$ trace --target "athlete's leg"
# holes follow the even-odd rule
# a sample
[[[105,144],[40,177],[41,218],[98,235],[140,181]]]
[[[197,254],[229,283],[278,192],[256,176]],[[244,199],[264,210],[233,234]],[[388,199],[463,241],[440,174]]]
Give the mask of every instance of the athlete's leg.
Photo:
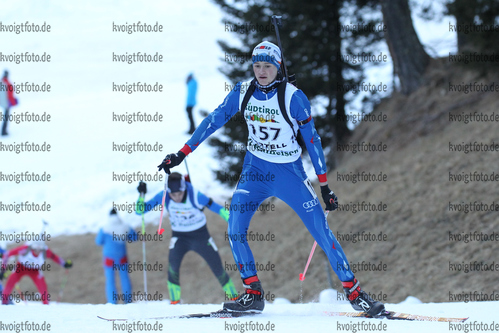
[[[2,295],[2,304],[8,304],[8,299],[11,293],[15,286],[26,273],[26,270],[22,270],[19,272],[14,271],[8,278]]]
[[[366,293],[361,289],[358,282],[350,268],[345,254],[328,225],[319,200],[306,176],[300,158],[295,162],[283,165],[275,165],[275,168],[281,170],[281,172],[274,171],[278,176],[278,187],[276,187],[276,196],[280,198],[293,208],[300,217],[311,234],[326,254],[333,269],[342,283],[345,292],[351,304],[355,310],[364,311],[371,315],[376,315],[384,310],[384,305],[380,302],[375,301]]]
[[[168,280],[167,282],[170,300],[171,303],[174,304],[179,303],[181,298],[181,291],[179,279],[179,275],[181,263],[186,253],[190,250],[188,242],[186,241],[184,237],[178,237],[174,234],[170,240],[169,251],[168,274]]]
[[[269,193],[273,184],[261,180],[268,172],[266,169],[269,163],[257,158],[249,152],[246,155],[240,179],[232,198],[230,206],[230,215],[228,223],[228,236],[234,258],[240,272],[242,280],[243,279],[256,275],[255,262],[253,255],[246,238],[251,219],[255,212],[263,201],[271,195]]]
[[[240,311],[261,312],[264,308],[265,304],[264,299],[264,291],[258,277],[254,258],[247,241],[247,235],[250,221],[255,212],[263,201],[271,195],[274,179],[275,177],[268,170],[270,163],[262,160],[247,152],[240,179],[235,191],[231,202],[228,233],[231,249],[242,279],[245,293],[233,302],[228,302],[224,303],[224,309],[231,311]]]
[[[133,299],[132,298],[132,286],[128,271],[128,265],[127,258],[125,255],[124,257],[120,259],[119,273],[121,284],[122,294],[123,292],[124,297],[123,299],[124,303],[132,303]]]
[[[237,291],[230,277],[224,269],[217,247],[213,239],[210,235],[206,227],[204,227],[199,233],[198,239],[195,243],[193,249],[196,252],[204,259],[221,285],[225,293],[227,300],[232,300],[237,297]]]
[[[286,203],[296,212],[320,247],[324,250],[333,269],[341,281],[349,281],[353,279],[354,275],[348,265],[348,261],[345,254],[328,225],[322,208],[320,199],[316,194],[310,182],[307,178],[300,159],[292,163],[280,164],[274,164],[275,171],[278,181],[276,182],[275,195]]]
[[[105,288],[106,292],[106,296],[107,302],[113,304],[117,304],[118,297],[117,290],[115,282],[115,272],[113,268],[113,260],[109,258],[105,258],[104,263],[104,267],[103,267],[106,280],[106,284]]]
[[[43,274],[40,273],[42,272],[30,271],[29,270],[28,275],[33,281],[38,290],[41,295],[42,300],[43,304],[49,304],[47,287],[45,279],[43,275]]]

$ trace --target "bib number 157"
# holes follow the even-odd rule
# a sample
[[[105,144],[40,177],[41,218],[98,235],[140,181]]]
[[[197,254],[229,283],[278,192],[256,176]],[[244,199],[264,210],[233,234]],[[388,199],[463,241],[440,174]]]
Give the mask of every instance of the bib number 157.
[[[278,136],[281,129],[280,128],[276,128],[264,126],[258,126],[259,130],[257,135],[257,130],[253,124],[250,124],[251,127],[254,135],[257,136],[260,140],[264,141],[268,139],[270,135],[274,134],[273,135],[272,141],[276,140]]]

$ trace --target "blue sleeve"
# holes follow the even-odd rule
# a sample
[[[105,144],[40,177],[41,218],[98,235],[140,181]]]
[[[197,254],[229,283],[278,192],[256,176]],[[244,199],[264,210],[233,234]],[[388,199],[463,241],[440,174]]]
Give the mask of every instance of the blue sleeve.
[[[96,245],[103,246],[104,244],[104,234],[102,228],[101,228],[98,233],[95,240]]]
[[[324,155],[321,143],[321,139],[316,130],[313,119],[311,116],[311,107],[307,97],[301,90],[297,90],[292,96],[290,104],[290,113],[292,117],[298,121],[303,121],[310,118],[309,122],[299,127],[307,148],[310,157],[317,175],[323,174],[327,172],[327,169]]]
[[[220,212],[220,208],[221,210],[223,207],[213,201],[212,202],[210,206],[207,206],[210,201],[210,198],[198,191],[198,194],[197,199],[200,204],[207,207],[212,211],[217,214],[221,213]]]
[[[194,132],[186,144],[190,147],[191,151],[193,151],[205,140],[213,133],[228,122],[239,110],[239,98],[240,94],[244,94],[245,90],[241,88],[241,84],[240,81],[226,97],[223,103],[221,104],[211,113],[204,119]]]
[[[146,213],[152,210],[155,206],[160,205],[161,205],[162,202],[163,192],[164,191],[159,192],[150,200],[144,203],[144,213]],[[169,198],[168,195],[165,199],[165,205]],[[137,215],[142,215],[137,212],[136,210],[136,212]]]
[[[208,207],[209,209],[217,214],[219,214],[221,209],[223,209],[223,207],[215,202],[213,201],[211,205]]]

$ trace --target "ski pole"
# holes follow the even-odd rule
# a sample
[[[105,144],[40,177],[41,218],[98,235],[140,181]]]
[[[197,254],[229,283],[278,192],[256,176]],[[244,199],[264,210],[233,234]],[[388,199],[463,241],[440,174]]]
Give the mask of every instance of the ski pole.
[[[69,270],[67,269],[66,268],[63,280],[61,284],[60,290],[58,295],[57,302],[58,304],[62,299],[64,290],[67,283],[68,279]]]
[[[187,158],[183,160],[185,161],[184,162],[186,167],[187,173],[189,180],[189,181],[192,185],[192,181],[191,179],[189,170],[187,162]]]
[[[146,296],[147,294],[147,272],[145,268],[146,266],[146,256],[145,237],[145,225],[144,212],[145,206],[144,208],[141,215],[142,215],[142,234],[144,237],[143,236],[142,249],[143,255],[144,269],[143,273],[144,277],[144,288]],[[140,193],[140,197],[142,198],[144,197],[142,193]],[[146,298],[146,303],[147,301],[147,296]],[[164,200],[163,203],[164,205]]]
[[[170,174],[166,173],[164,189],[164,191],[162,199],[162,207],[160,217],[159,225],[158,230],[158,234],[163,234],[164,230],[165,229],[161,228],[163,216],[164,210],[164,205],[166,197],[167,192],[168,176]]]
[[[305,275],[307,271],[309,265],[313,256],[317,243],[315,240],[312,248],[307,262],[303,273],[300,273],[299,277],[300,281],[304,281],[305,279]],[[329,212],[327,209],[325,212],[325,218],[326,220],[329,213]]]
[[[303,273],[300,273],[299,277],[300,281],[304,281],[305,279],[305,275],[307,271],[309,265],[315,250],[316,246],[317,246],[317,242],[315,240],[311,251],[307,262]]]

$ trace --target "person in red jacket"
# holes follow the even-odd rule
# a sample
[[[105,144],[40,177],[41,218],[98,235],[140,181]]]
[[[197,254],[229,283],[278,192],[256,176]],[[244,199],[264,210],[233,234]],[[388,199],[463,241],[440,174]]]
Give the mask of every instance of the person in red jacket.
[[[51,251],[43,241],[33,241],[12,249],[4,253],[3,258],[1,275],[3,275],[3,269],[6,265],[8,258],[14,256],[18,257],[15,269],[7,280],[2,297],[2,304],[8,304],[8,300],[9,296],[16,284],[20,281],[22,277],[26,275],[31,278],[41,295],[41,297],[44,305],[49,303],[49,299],[47,291],[47,287],[43,273],[43,270],[47,270],[49,266],[44,264],[47,257],[65,268],[71,268],[72,264],[71,260],[66,260],[66,261]]]
[[[9,116],[10,108],[18,104],[18,100],[14,96],[14,87],[8,79],[8,71],[4,71],[4,73],[0,85],[0,106],[5,110],[3,120],[2,130],[1,135],[4,136],[8,135],[7,130],[7,125]]]

